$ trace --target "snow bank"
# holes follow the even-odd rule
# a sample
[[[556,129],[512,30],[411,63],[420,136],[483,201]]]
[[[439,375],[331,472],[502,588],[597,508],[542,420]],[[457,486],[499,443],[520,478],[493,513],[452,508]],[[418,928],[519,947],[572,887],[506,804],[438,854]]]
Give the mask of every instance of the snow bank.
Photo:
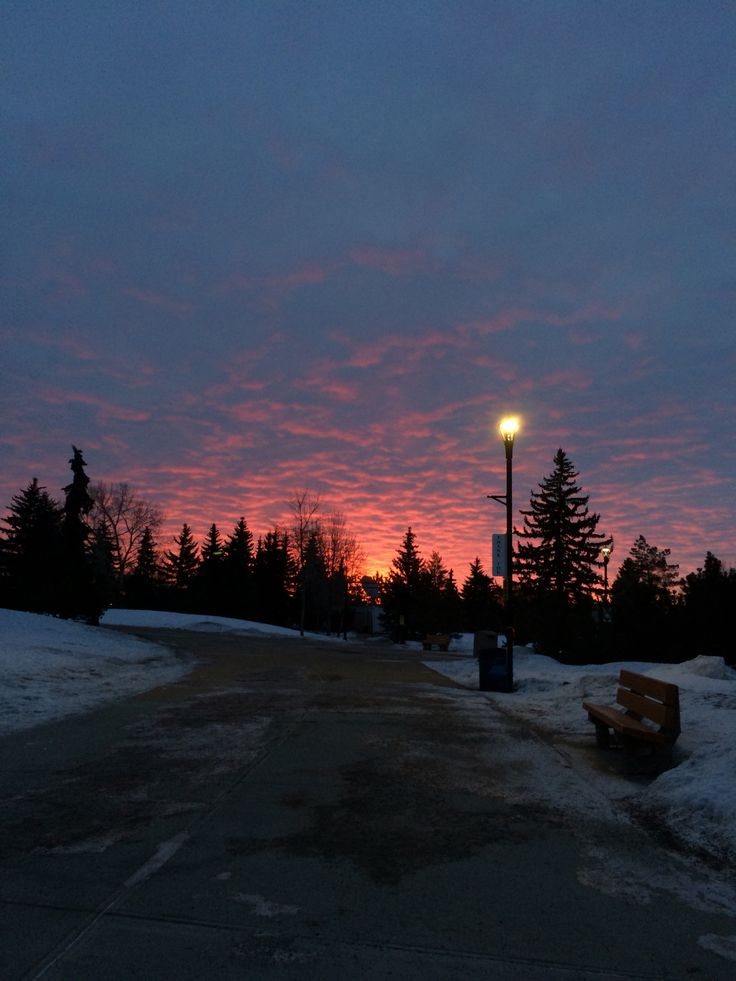
[[[107,701],[169,683],[182,676],[187,670],[168,648],[94,627],[52,617],[0,609],[0,734],[29,727],[97,707]]]
[[[215,632],[258,633],[274,636],[294,636],[298,634],[294,629],[232,618],[191,614],[120,609],[109,609],[102,618],[100,623],[105,626],[127,626],[178,629],[192,631]]]
[[[478,667],[472,656],[472,634],[454,640],[449,658],[427,661],[428,666],[477,693],[478,699],[496,699],[504,710],[527,720],[552,741],[562,740],[568,745],[590,746],[594,734],[580,703],[586,698],[612,705],[619,669],[625,667],[676,683],[680,689],[682,733],[676,747],[675,766],[645,786],[624,784],[623,793],[633,809],[654,815],[682,840],[701,850],[736,858],[736,778],[736,672],[720,658],[701,656],[677,665],[630,662],[577,666],[563,665],[526,647],[514,648],[515,692],[506,694],[478,692]],[[186,670],[170,649],[115,632],[43,616],[0,610],[0,734],[99,706],[106,701],[176,681]],[[225,618],[144,611],[110,610],[103,619],[106,625],[141,626],[296,637],[295,630]],[[421,644],[409,645],[420,652]]]
[[[680,692],[682,732],[675,748],[675,765],[643,789],[632,784],[629,800],[633,810],[654,816],[678,838],[711,855],[736,859],[736,745],[736,670],[726,665],[722,657],[699,656],[682,664],[623,662],[578,666],[561,664],[526,647],[514,647],[514,693],[479,693],[479,697],[493,698],[515,715],[525,719],[554,738],[559,737],[589,745],[594,732],[580,703],[585,699],[614,705],[616,681],[622,667],[678,684]],[[474,690],[478,689],[478,666],[472,656],[472,637],[465,635],[451,646],[463,656],[452,660],[427,662],[431,668]]]

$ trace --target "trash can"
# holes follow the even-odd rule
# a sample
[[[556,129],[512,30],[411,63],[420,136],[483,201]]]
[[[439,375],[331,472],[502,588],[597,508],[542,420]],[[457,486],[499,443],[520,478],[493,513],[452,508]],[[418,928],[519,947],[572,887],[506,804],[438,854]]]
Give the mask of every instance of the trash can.
[[[479,676],[479,691],[511,692],[513,688],[513,664],[506,645],[498,647],[498,633],[488,630],[476,632],[474,636],[474,656],[478,658]]]

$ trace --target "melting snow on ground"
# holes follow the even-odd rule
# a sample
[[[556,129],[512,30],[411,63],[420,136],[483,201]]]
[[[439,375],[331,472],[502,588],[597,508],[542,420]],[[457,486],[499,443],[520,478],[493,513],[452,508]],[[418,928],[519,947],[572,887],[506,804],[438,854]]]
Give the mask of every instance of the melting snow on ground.
[[[584,699],[612,705],[619,669],[624,667],[673,682],[680,687],[682,733],[675,747],[674,766],[653,780],[625,788],[640,812],[656,814],[679,839],[713,855],[736,857],[736,672],[720,658],[703,656],[675,665],[635,662],[567,666],[522,647],[516,647],[514,662],[515,691],[509,694],[477,692],[478,699],[492,698],[499,708],[528,721],[558,747],[586,745],[593,741],[593,729],[580,705]],[[0,735],[98,707],[106,701],[175,682],[189,670],[169,648],[109,630],[43,616],[0,609]],[[294,630],[224,618],[141,611],[110,610],[103,624],[296,636]],[[431,660],[429,666],[475,692],[478,687],[478,669],[472,654],[472,635],[455,639],[447,660]]]

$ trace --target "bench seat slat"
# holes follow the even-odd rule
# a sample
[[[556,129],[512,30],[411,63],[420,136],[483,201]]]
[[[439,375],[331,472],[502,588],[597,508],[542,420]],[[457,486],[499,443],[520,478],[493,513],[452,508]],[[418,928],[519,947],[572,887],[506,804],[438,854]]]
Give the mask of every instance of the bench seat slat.
[[[621,668],[615,706],[599,705],[584,701],[583,705],[591,722],[595,723],[598,742],[601,747],[608,746],[608,730],[612,729],[621,735],[624,749],[631,752],[638,742],[671,749],[680,733],[679,689],[676,685]]]
[[[657,730],[641,722],[617,708],[597,705],[585,702],[583,706],[587,712],[591,721],[599,721],[624,735],[630,735],[648,742],[663,744],[673,741],[668,733]]]

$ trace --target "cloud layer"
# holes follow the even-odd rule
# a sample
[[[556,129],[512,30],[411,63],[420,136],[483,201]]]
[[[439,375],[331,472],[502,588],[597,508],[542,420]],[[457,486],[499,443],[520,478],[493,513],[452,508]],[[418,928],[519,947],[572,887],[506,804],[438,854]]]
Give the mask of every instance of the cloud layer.
[[[0,494],[5,502],[35,475],[55,494],[64,483],[70,442],[84,447],[92,479],[125,480],[164,506],[171,534],[185,519],[200,533],[214,520],[226,530],[244,513],[256,535],[288,517],[288,502],[296,488],[309,487],[348,518],[374,568],[387,566],[409,523],[426,553],[438,548],[461,581],[476,554],[489,563],[491,533],[503,528],[503,514],[485,495],[502,491],[504,462],[496,422],[511,409],[524,419],[515,454],[516,501],[523,507],[563,446],[621,558],[641,533],[689,570],[710,550],[734,566],[734,368],[734,124],[736,12],[727,5],[543,3],[371,4],[318,2],[225,6],[218,14],[186,2],[167,12],[102,3],[91,14],[12,4],[2,45],[7,71],[4,188],[9,231],[2,270],[3,416]]]

